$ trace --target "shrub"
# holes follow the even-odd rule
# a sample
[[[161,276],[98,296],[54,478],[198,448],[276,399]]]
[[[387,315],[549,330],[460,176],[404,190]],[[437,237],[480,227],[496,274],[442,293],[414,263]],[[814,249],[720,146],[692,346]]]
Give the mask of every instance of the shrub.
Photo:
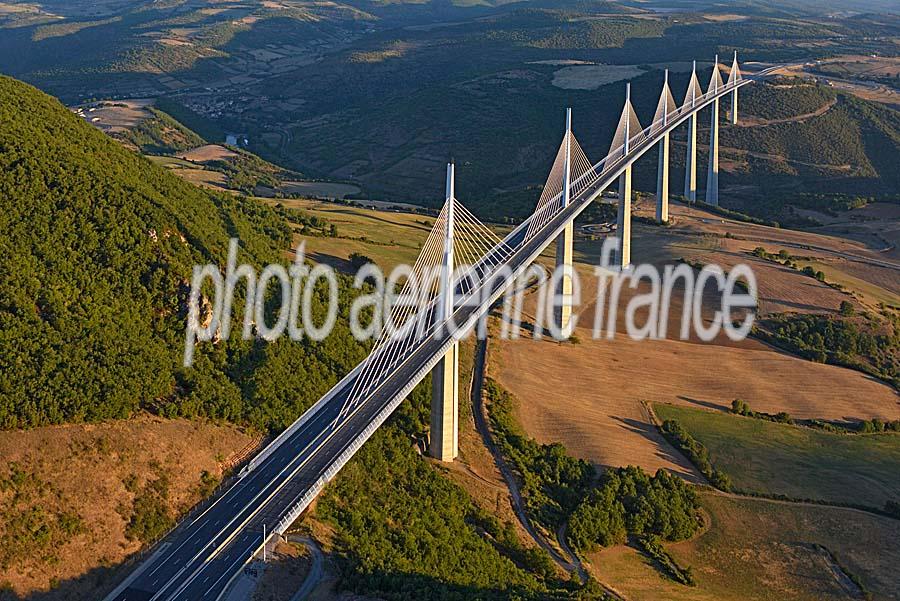
[[[698,511],[698,499],[695,490],[679,478],[662,469],[651,477],[639,467],[629,467],[609,470],[604,474],[600,485],[579,505],[569,520],[568,539],[577,548],[588,552],[597,546],[606,546],[624,542],[627,533],[657,536],[665,540],[683,540],[694,534],[699,526]]]
[[[674,581],[687,586],[696,586],[690,567],[685,568],[681,568],[671,556],[664,549],[658,537],[650,535],[639,537],[638,541],[641,548],[647,555],[658,563],[666,575]]]
[[[135,539],[145,543],[149,543],[159,539],[174,526],[175,522],[168,508],[169,480],[165,475],[160,475],[158,478],[147,483],[144,488],[134,499],[131,517],[125,529],[126,536],[131,539]]]
[[[715,487],[727,491],[731,489],[730,479],[725,474],[714,469],[709,459],[708,450],[675,420],[667,420],[663,423],[662,430],[663,434],[673,445],[684,453],[688,458],[709,481]]]

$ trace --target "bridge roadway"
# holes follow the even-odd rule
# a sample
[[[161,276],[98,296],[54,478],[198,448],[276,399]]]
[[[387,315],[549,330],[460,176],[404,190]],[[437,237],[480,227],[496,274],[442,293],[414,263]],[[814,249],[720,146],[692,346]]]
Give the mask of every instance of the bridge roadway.
[[[204,511],[170,534],[165,546],[141,566],[141,571],[124,590],[111,598],[115,601],[214,601],[220,597],[233,578],[261,547],[264,523],[270,530],[325,473],[355,440],[369,435],[364,432],[370,424],[393,409],[411,387],[426,376],[453,341],[445,331],[441,336],[431,336],[413,346],[415,350],[336,426],[332,425],[359,374],[358,370],[338,384],[331,397],[304,423],[288,436],[255,468],[234,484]],[[615,181],[625,168],[651,148],[664,132],[671,131],[695,112],[710,104],[714,98],[727,95],[736,86],[726,86],[716,95],[705,95],[693,107],[672,112],[667,127],[660,127],[645,141],[634,145],[627,157],[619,158],[604,168],[602,176],[575,197],[530,239],[523,243],[528,221],[516,228],[505,240],[514,251],[507,261],[513,276],[504,280],[490,280],[482,286],[490,286],[490,294],[479,293],[487,302],[456,308],[454,318],[456,323],[474,323],[503,293],[508,286],[559,234],[567,222],[573,219]],[[755,78],[745,78],[736,87],[747,84]]]

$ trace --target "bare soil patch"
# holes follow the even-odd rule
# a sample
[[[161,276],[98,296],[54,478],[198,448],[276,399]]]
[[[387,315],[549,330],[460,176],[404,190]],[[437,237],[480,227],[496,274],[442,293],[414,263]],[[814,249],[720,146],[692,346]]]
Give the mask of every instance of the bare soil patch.
[[[252,601],[290,601],[302,585],[310,566],[310,561],[307,550],[302,545],[291,542],[278,542],[275,548],[269,557],[256,588],[253,593]]]
[[[117,133],[133,128],[141,122],[153,116],[148,107],[152,105],[152,100],[146,99],[135,99],[133,100],[122,100],[93,102],[76,107],[72,109],[89,123],[107,133]]]
[[[219,478],[230,458],[248,445],[252,437],[231,426],[220,426],[209,423],[141,417],[136,419],[85,425],[54,426],[25,431],[0,432],[0,455],[4,472],[14,464],[43,484],[36,492],[32,489],[30,502],[49,512],[68,511],[79,517],[85,527],[61,546],[48,550],[56,560],[49,561],[44,557],[26,557],[0,571],[0,582],[21,595],[50,590],[52,582],[62,583],[57,590],[42,599],[97,599],[97,589],[113,583],[102,579],[111,575],[96,574],[98,569],[119,564],[141,547],[140,542],[127,539],[125,529],[136,492],[148,481],[164,474],[169,483],[168,507],[174,514],[184,512],[200,500],[201,473],[205,471]],[[7,493],[0,493],[0,506],[9,518],[22,509]]]

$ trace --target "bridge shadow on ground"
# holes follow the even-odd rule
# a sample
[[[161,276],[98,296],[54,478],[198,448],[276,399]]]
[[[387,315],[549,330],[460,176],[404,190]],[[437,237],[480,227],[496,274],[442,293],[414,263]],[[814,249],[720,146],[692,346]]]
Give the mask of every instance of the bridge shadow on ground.
[[[343,273],[350,274],[354,272],[353,267],[350,261],[338,257],[334,255],[318,252],[307,252],[307,257],[315,263],[318,264],[326,264],[338,271]]]

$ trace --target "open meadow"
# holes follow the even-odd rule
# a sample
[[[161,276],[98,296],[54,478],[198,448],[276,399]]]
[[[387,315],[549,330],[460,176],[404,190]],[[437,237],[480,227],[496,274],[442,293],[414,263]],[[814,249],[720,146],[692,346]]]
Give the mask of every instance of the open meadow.
[[[289,209],[295,209],[308,216],[322,218],[337,228],[337,236],[316,236],[300,233],[294,233],[294,245],[305,242],[307,256],[318,262],[329,264],[337,268],[350,271],[350,256],[356,252],[373,260],[382,269],[387,271],[399,264],[412,265],[418,256],[421,247],[433,226],[435,218],[426,212],[415,213],[404,210],[391,211],[368,208],[364,206],[305,199],[266,199],[271,204],[279,204]],[[502,237],[508,228],[496,227],[495,232]]]
[[[590,555],[592,574],[633,601],[770,601],[788,599],[799,601],[842,601],[865,598],[849,576],[857,577],[875,601],[900,599],[900,579],[895,567],[900,560],[900,547],[895,543],[900,534],[900,522],[849,509],[787,504],[764,499],[730,498],[714,493],[702,493],[701,503],[709,523],[708,528],[694,539],[665,546],[680,566],[690,566],[698,586],[692,587],[677,584],[661,575],[650,560],[631,547],[617,546]]]
[[[708,449],[713,466],[729,475],[735,488],[744,491],[867,506],[881,509],[887,501],[900,501],[900,433],[863,434],[842,434],[689,407],[654,403],[654,409],[660,420],[674,419]]]

